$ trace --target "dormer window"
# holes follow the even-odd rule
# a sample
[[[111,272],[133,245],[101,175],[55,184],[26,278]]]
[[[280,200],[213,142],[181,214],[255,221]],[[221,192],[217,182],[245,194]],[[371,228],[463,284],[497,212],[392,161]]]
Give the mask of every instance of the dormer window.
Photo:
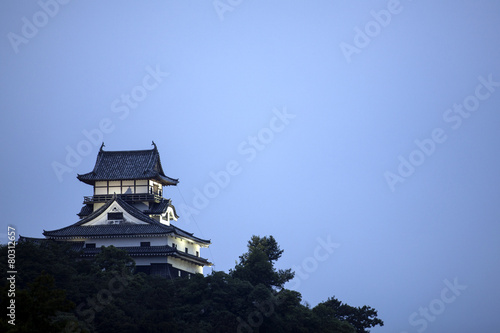
[[[120,224],[123,220],[123,212],[111,212],[109,213],[108,214],[108,222],[111,224]]]

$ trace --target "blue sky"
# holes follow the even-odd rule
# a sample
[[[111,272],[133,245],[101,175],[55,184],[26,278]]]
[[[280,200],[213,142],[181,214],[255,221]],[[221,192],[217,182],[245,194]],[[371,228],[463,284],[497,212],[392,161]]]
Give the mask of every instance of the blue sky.
[[[215,263],[214,269],[227,271],[244,251],[251,235],[273,235],[285,251],[277,266],[301,271],[291,284],[311,306],[333,295],[353,306],[369,305],[377,309],[386,325],[371,332],[493,332],[497,326],[500,237],[500,161],[494,148],[500,144],[500,4],[495,1],[267,1],[147,1],[135,2],[59,1],[20,2],[11,0],[0,3],[0,88],[2,160],[1,182],[4,186],[3,228],[13,224],[21,235],[41,237],[42,232],[75,223],[84,195],[92,195],[91,187],[79,182],[75,176],[92,170],[101,140],[108,150],[150,149],[152,139],[158,146],[166,175],[180,179],[179,185],[165,190],[179,211],[179,226],[213,242],[202,254]]]

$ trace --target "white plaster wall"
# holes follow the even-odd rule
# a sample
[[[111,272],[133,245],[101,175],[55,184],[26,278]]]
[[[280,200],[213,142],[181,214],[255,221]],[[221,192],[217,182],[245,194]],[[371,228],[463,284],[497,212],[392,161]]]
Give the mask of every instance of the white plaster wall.
[[[177,244],[177,249],[182,252],[186,252],[185,251],[186,246],[188,249],[188,254],[196,255],[196,251],[200,252],[200,246],[197,244],[188,240],[182,238],[176,237],[171,237],[170,242]],[[171,245],[171,243],[168,244]]]
[[[96,187],[94,193],[96,195],[106,195],[107,193],[107,189],[106,187],[100,188]]]
[[[148,180],[136,180],[136,193],[148,193]]]
[[[121,191],[121,187],[119,186],[110,186],[109,189],[109,194],[114,194],[114,193],[118,194],[122,194]]]
[[[116,180],[114,181],[109,181],[109,185],[110,187],[113,186],[119,186],[121,185],[121,181],[120,180]]]
[[[169,220],[165,219],[165,215],[159,215],[161,216],[155,215],[150,215],[150,217],[154,218],[156,220],[165,225],[170,226],[170,224]]]
[[[166,214],[169,218],[171,220],[177,221],[177,218],[176,218],[172,207],[168,207],[166,211]]]
[[[163,189],[163,185],[162,184],[157,182],[153,180],[149,180],[148,184],[151,186],[157,185],[159,188],[160,189],[162,190]]]
[[[203,274],[203,267],[198,265],[196,265],[181,259],[171,257],[167,257],[167,261],[174,267],[194,274],[197,273]]]

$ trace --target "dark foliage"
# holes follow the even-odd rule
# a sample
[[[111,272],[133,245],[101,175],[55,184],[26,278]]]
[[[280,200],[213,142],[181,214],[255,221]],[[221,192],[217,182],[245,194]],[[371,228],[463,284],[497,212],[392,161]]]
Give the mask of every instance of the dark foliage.
[[[283,253],[274,238],[253,236],[248,245],[248,252],[240,256],[240,262],[228,273],[217,271],[205,276],[199,275],[173,280],[141,274],[133,274],[135,263],[126,253],[111,246],[106,248],[93,260],[83,260],[65,244],[51,241],[41,243],[23,242],[16,246],[16,261],[18,268],[16,279],[16,326],[7,323],[8,318],[4,314],[0,320],[0,331],[5,332],[142,332],[146,333],[165,332],[337,332],[345,333],[368,332],[367,328],[384,324],[377,316],[376,310],[366,306],[355,308],[331,298],[311,309],[303,304],[300,293],[282,288],[284,284],[294,277],[291,270],[275,270],[274,263]],[[0,246],[0,267],[2,274],[0,306],[6,310],[9,300],[6,296],[9,288],[5,275],[7,271],[7,246]]]
[[[282,288],[284,284],[293,278],[294,274],[290,269],[277,271],[274,267],[274,262],[280,258],[283,252],[280,248],[273,236],[265,237],[253,236],[248,243],[248,252],[240,256],[240,261],[230,273],[232,277],[248,281],[254,285],[262,284],[267,287],[271,287]]]

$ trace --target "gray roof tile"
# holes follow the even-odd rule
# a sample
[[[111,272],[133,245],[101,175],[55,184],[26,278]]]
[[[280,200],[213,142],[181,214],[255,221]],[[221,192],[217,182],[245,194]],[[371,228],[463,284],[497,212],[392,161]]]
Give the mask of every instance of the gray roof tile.
[[[163,246],[154,246],[142,247],[138,246],[134,247],[117,247],[117,249],[125,250],[131,257],[148,256],[146,257],[155,256],[164,256],[164,255],[177,257],[183,259],[203,265],[211,266],[212,264],[207,259],[184,253],[170,246],[167,245]],[[101,248],[91,248],[81,247],[84,257],[93,257],[101,252]]]
[[[172,207],[175,215],[177,219],[179,217],[176,213],[175,208],[172,204],[171,200],[169,199],[162,198],[162,200],[158,203],[151,203],[150,208],[144,211],[144,214],[153,215],[159,215],[165,213],[168,208],[168,207]]]
[[[77,215],[81,218],[85,217],[89,215],[93,212],[93,205],[91,204],[87,204],[82,207],[80,212]]]
[[[101,148],[98,154],[95,166],[91,172],[76,176],[79,180],[85,183],[93,185],[96,181],[113,180],[154,179],[165,185],[177,185],[178,179],[171,178],[165,175],[162,168],[158,151],[155,144],[155,149],[147,150],[123,151],[105,151]]]

